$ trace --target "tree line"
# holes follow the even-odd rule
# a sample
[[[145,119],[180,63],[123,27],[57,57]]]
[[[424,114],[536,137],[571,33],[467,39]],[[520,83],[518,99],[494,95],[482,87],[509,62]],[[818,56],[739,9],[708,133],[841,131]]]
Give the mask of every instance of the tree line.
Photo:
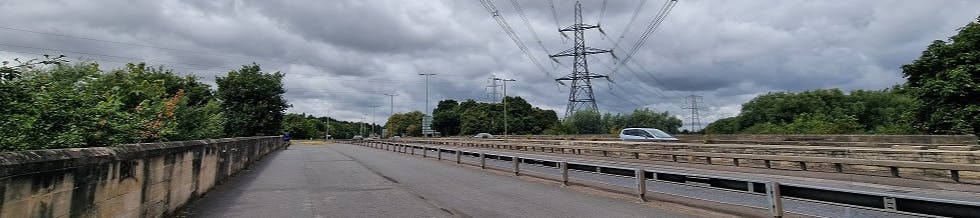
[[[980,52],[980,18],[959,29],[958,33],[947,40],[936,40],[930,44],[918,59],[901,67],[906,82],[885,90],[857,90],[846,93],[836,89],[814,90],[797,93],[777,92],[759,96],[744,104],[741,113],[737,116],[718,120],[708,126],[705,132],[720,134],[740,133],[797,134],[980,134]]]
[[[521,97],[511,96],[505,96],[506,102],[506,129],[508,134],[517,135],[552,134],[556,135],[573,134],[600,134],[617,133],[620,129],[628,127],[649,127],[658,128],[668,132],[678,132],[682,121],[666,112],[655,112],[646,108],[635,110],[631,113],[604,114],[588,111],[580,111],[575,113],[567,119],[559,120],[555,111],[533,106]],[[461,102],[450,99],[439,101],[437,106],[433,111],[433,119],[432,128],[445,136],[472,135],[479,133],[487,133],[499,135],[504,133],[504,107],[503,102],[480,102],[470,99]],[[421,136],[421,121],[424,114],[417,111],[394,114],[385,125],[391,129],[390,135]]]
[[[240,69],[230,71],[224,76],[216,78],[217,90],[191,76],[179,76],[170,69],[148,66],[144,63],[130,63],[118,69],[103,72],[95,62],[70,63],[61,56],[53,58],[47,56],[43,59],[4,61],[0,67],[0,97],[0,151],[105,146],[118,144],[280,134],[280,127],[284,110],[289,106],[283,97],[282,73],[264,73],[257,64],[245,65]]]
[[[323,139],[329,133],[330,137],[334,139],[350,139],[358,135],[365,137],[369,136],[372,130],[371,125],[374,125],[374,134],[379,135],[383,127],[378,125],[368,123],[343,121],[324,116],[320,117],[304,114],[299,114],[289,113],[285,115],[282,125],[282,131],[291,134],[291,137],[297,139]]]

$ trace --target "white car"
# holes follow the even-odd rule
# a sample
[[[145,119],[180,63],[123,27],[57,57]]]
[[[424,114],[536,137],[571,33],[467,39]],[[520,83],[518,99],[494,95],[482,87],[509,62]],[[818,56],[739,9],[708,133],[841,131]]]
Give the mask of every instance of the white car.
[[[628,141],[676,141],[679,140],[670,135],[658,129],[650,128],[626,128],[620,131],[619,136],[621,140]]]
[[[475,138],[482,138],[486,139],[493,138],[493,136],[491,134],[487,133],[479,133],[472,137]]]

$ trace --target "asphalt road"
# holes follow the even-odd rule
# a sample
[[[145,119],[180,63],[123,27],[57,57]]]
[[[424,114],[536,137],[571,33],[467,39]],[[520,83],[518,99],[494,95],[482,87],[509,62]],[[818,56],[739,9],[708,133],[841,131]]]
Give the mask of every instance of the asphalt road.
[[[247,171],[219,186],[186,207],[177,215],[191,217],[690,217],[679,210],[656,208],[621,199],[581,193],[550,184],[528,181],[509,176],[484,172],[478,169],[459,167],[449,162],[441,162],[380,150],[342,144],[332,144],[323,146],[292,145],[289,149],[274,153],[254,165]]]

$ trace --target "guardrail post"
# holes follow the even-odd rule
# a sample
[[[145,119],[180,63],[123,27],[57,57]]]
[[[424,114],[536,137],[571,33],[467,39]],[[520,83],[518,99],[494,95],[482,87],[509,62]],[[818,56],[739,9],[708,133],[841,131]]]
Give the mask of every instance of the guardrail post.
[[[512,157],[513,167],[513,172],[515,176],[520,176],[519,166],[520,164],[520,158],[516,156],[514,156]]]
[[[959,170],[950,170],[950,175],[951,179],[955,182],[960,182],[960,179]]]
[[[883,197],[883,204],[884,202],[883,208],[886,210],[892,211],[896,211],[897,210],[895,198],[891,197]]]
[[[442,157],[442,150],[443,152],[442,148],[437,148],[437,160],[442,160],[441,155]]]
[[[427,152],[428,148],[426,147],[422,147],[422,154],[423,158],[426,158],[427,156]]]
[[[778,218],[783,217],[783,212],[784,214],[783,208],[780,190],[779,183],[775,182],[766,182],[766,190],[767,198],[769,203],[769,207],[770,215]]]
[[[410,147],[410,155],[415,155],[415,146],[413,145],[408,146]]]
[[[645,170],[641,169],[636,169],[635,171],[635,175],[637,186],[637,195],[640,200],[646,202],[645,195],[647,191],[646,185]]]
[[[456,157],[456,162],[457,164],[461,164],[461,162],[462,150],[458,149],[455,151]]]
[[[561,173],[561,181],[563,186],[567,186],[568,184],[569,179],[568,172],[568,163],[563,161],[564,162],[560,162],[559,165]]]
[[[483,152],[481,152],[479,156],[480,156],[480,165],[481,169],[486,169],[486,154]]]

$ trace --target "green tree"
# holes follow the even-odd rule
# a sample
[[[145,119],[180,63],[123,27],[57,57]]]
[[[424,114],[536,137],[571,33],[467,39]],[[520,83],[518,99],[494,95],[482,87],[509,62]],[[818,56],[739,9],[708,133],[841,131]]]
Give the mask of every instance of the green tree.
[[[601,121],[601,115],[595,111],[585,110],[575,112],[569,117],[563,121],[566,126],[571,130],[570,134],[596,134],[603,133]]]
[[[285,91],[282,84],[283,73],[264,73],[258,64],[249,64],[236,71],[231,71],[224,77],[215,78],[218,86],[217,95],[221,102],[222,110],[228,118],[225,123],[226,136],[242,136],[275,135],[279,134],[285,110],[290,106],[283,97]]]
[[[389,135],[400,135],[404,134],[406,136],[421,136],[421,125],[424,114],[419,111],[412,111],[404,114],[400,113],[395,114],[390,117],[385,125],[389,132]]]
[[[448,99],[439,102],[437,106],[433,111],[433,121],[432,125],[435,130],[440,132],[444,135],[458,135],[460,132],[460,116],[456,109],[459,103],[454,100]]]
[[[908,94],[919,100],[912,115],[916,128],[922,131],[935,134],[962,134],[967,133],[980,134],[980,77],[980,32],[980,17],[973,22],[969,23],[947,41],[936,40],[925,50],[919,58],[912,63],[902,66],[903,73],[907,80],[906,84]]]

